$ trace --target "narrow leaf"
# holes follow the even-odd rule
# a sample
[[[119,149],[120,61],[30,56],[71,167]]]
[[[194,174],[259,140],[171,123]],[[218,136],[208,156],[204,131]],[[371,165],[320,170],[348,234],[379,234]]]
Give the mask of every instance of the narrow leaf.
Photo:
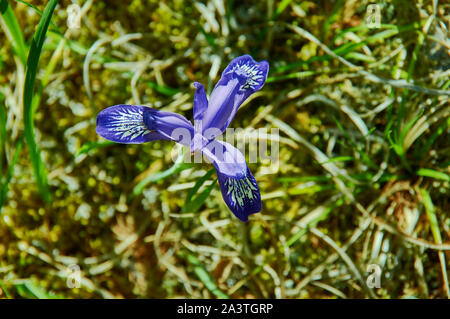
[[[209,171],[197,181],[193,187],[192,187],[187,196],[186,201],[184,205],[182,210],[183,212],[187,212],[189,210],[187,210],[189,206],[192,201],[193,197],[204,183],[211,177],[214,172],[214,169],[212,169]]]
[[[434,170],[425,168],[422,168],[417,171],[417,175],[431,178],[438,179],[446,181],[450,181],[450,177],[448,174]]]
[[[168,169],[164,171],[153,174],[147,177],[142,180],[134,187],[132,192],[133,196],[141,194],[144,189],[149,183],[154,182],[167,178],[184,170],[193,167],[193,163],[184,163],[183,160],[184,157],[183,154],[180,154],[175,163]]]
[[[50,201],[51,197],[47,179],[46,169],[41,158],[40,150],[35,140],[32,103],[34,91],[36,75],[39,61],[43,45],[50,21],[58,0],[50,0],[47,5],[41,18],[36,31],[33,37],[29,53],[27,62],[25,83],[24,92],[24,116],[25,136],[34,170],[39,191],[42,197],[46,202]]]
[[[215,169],[211,169],[210,171],[206,173],[203,177],[198,180],[194,186],[189,192],[185,203],[182,209],[183,213],[189,212],[194,213],[198,211],[205,201],[211,192],[217,182],[217,178],[199,194],[194,197],[194,196],[200,188],[211,176],[214,173]]]
[[[212,280],[209,274],[204,268],[196,257],[192,255],[188,255],[187,258],[188,262],[194,266],[194,271],[199,279],[205,286],[208,290],[216,296],[223,299],[229,299],[230,297],[220,290],[215,284]]]
[[[26,62],[27,46],[26,46],[22,32],[15,15],[10,6],[8,0],[0,0],[0,10],[1,18],[4,22],[4,26],[8,29],[5,31],[9,39],[12,43],[13,50],[17,55],[23,64],[27,63]]]
[[[99,141],[91,142],[93,141],[88,141],[83,144],[78,151],[75,156],[77,156],[88,153],[97,149],[100,148],[112,145],[117,143],[115,143],[110,141]]]

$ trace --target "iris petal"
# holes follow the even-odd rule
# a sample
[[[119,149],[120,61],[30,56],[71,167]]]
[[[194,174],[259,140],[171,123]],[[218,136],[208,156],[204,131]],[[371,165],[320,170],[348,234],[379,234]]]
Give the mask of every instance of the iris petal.
[[[151,130],[145,125],[143,116],[145,107],[143,106],[129,105],[114,105],[103,110],[98,114],[97,119],[96,133],[104,138],[118,143],[135,144],[147,142],[160,139],[166,139],[164,136],[157,132]]]
[[[217,172],[219,184],[224,201],[236,217],[245,223],[250,215],[261,211],[262,206],[259,188],[257,183],[250,171],[241,152],[231,145],[225,142],[214,140],[201,151],[213,162]]]
[[[208,102],[205,91],[204,86],[198,82],[193,82],[196,89],[194,99],[193,106],[194,128],[194,136],[192,140],[190,145],[191,151],[199,150],[205,145],[209,142],[203,137],[202,132],[203,134],[202,125],[202,119],[204,114],[208,107]]]
[[[202,122],[203,133],[210,128],[216,128],[219,132],[223,132],[228,126],[234,117],[239,107],[249,96],[263,87],[268,74],[269,66],[267,61],[256,62],[250,55],[245,55],[232,60],[231,62],[223,72],[221,78],[215,87],[210,97],[208,108],[203,115]],[[217,133],[212,136],[208,137],[210,140],[219,135]]]
[[[179,114],[171,112],[166,111],[162,111],[146,107],[143,114],[144,118],[144,122],[149,129],[157,131],[168,139],[182,144],[186,146],[190,146],[192,139],[194,135],[194,129],[190,121],[183,116]]]
[[[248,221],[248,217],[252,214],[258,213],[262,208],[261,198],[257,182],[248,168],[246,174],[241,177],[231,177],[224,174],[217,170],[218,179],[224,201],[236,217],[244,222]]]
[[[201,83],[197,82],[193,82],[196,89],[193,105],[193,111],[194,121],[197,121],[202,119],[204,113],[207,109],[208,105],[208,101],[206,95],[204,87]]]
[[[189,146],[193,134],[193,128],[191,123],[185,118],[178,114],[170,112],[156,110],[148,107],[135,105],[114,105],[103,110],[98,114],[96,132],[104,138],[118,143],[133,144],[148,142],[154,140],[172,140]]]

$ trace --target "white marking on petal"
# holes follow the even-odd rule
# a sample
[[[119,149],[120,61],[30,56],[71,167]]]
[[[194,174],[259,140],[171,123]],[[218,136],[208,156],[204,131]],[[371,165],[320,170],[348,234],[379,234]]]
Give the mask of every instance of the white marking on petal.
[[[118,109],[113,113],[111,115],[111,119],[107,126],[113,131],[118,138],[122,139],[127,137],[131,135],[130,141],[138,137],[142,135],[143,136],[151,132],[144,123],[143,118],[143,111],[139,109],[137,110],[130,108],[121,108],[123,109]]]
[[[259,65],[254,63],[250,61],[240,61],[234,66],[230,72],[235,72],[236,74],[245,76],[247,78],[246,83],[242,86],[241,90],[245,91],[246,90],[251,89],[255,90],[258,86],[262,84],[260,79],[264,79],[263,69],[258,68]]]
[[[226,179],[225,184],[227,188],[227,195],[231,195],[231,199],[233,207],[234,206],[238,205],[242,207],[244,206],[245,202],[254,199],[256,196],[253,191],[257,191],[257,188],[249,177],[238,179],[230,178]]]

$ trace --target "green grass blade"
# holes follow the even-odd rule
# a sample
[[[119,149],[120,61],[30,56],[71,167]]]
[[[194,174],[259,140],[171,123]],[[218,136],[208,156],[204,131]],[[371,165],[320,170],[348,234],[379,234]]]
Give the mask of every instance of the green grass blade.
[[[4,72],[5,70],[4,62],[2,61],[4,61],[4,57],[2,53],[0,51],[0,72]]]
[[[338,19],[338,15],[340,10],[344,3],[344,1],[342,0],[338,0],[334,6],[330,15],[329,14],[329,18],[325,21],[323,29],[323,33],[325,36],[328,32],[331,25]]]
[[[18,294],[24,298],[35,299],[61,299],[63,298],[59,296],[52,293],[48,293],[42,288],[30,281],[28,281],[18,284],[15,285]]]
[[[428,154],[430,148],[441,135],[447,131],[447,129],[450,125],[450,118],[446,118],[448,119],[441,124],[440,124],[438,128],[434,131],[430,137],[426,139],[424,143],[420,148],[418,147],[414,148],[414,157],[417,159],[422,159],[425,154]]]
[[[185,203],[182,209],[183,213],[189,212],[194,213],[198,211],[205,201],[211,192],[215,185],[217,181],[217,179],[214,180],[212,184],[206,187],[201,193],[194,197],[196,193],[200,188],[211,176],[214,173],[215,169],[211,169],[210,171],[206,173],[203,177],[198,180],[194,186],[189,192]]]
[[[276,19],[287,7],[292,1],[293,0],[282,0],[278,5],[276,10],[273,15],[272,20],[276,20]]]
[[[302,72],[298,72],[290,73],[285,75],[275,76],[271,76],[267,78],[266,83],[268,83],[285,80],[290,79],[303,79],[317,74],[320,72],[312,71],[300,71]]]
[[[334,120],[337,126],[344,135],[346,139],[350,146],[359,153],[364,163],[374,169],[378,169],[378,167],[371,159],[367,154],[366,152],[360,149],[349,135],[346,130],[335,116]],[[328,161],[332,163],[332,160]]]
[[[425,168],[422,168],[417,171],[417,175],[442,180],[446,181],[450,181],[450,177],[448,174],[434,170]]]
[[[372,36],[367,37],[366,39],[360,42],[356,43],[353,42],[342,45],[332,50],[336,54],[342,56],[346,56],[350,53],[366,45],[390,38],[402,32],[408,31],[413,29],[417,26],[415,24],[411,24],[403,27],[397,28],[397,27],[382,31]],[[298,61],[294,62],[278,67],[274,67],[272,72],[273,74],[282,73],[295,69],[301,66],[310,64],[314,62],[321,62],[333,59],[331,56],[326,54],[322,56],[314,56],[307,60],[303,61]],[[360,28],[368,28],[364,26]]]
[[[205,285],[208,290],[216,296],[223,299],[229,299],[230,297],[219,289],[212,280],[209,274],[204,268],[196,257],[192,255],[188,255],[187,258],[188,262],[194,266],[194,271],[201,282]]]
[[[345,57],[346,59],[351,60],[360,61],[370,63],[376,62],[375,58],[374,58],[358,52],[349,52]]]
[[[322,165],[327,163],[338,162],[354,161],[355,159],[354,157],[350,156],[339,156],[337,157],[331,158],[327,161],[320,163]]]
[[[190,191],[187,196],[187,197],[186,201],[190,201],[195,194],[203,184],[205,181],[211,177],[215,170],[216,169],[212,169],[209,171],[197,181],[193,188]]]
[[[80,156],[78,155],[86,154],[97,149],[115,144],[117,144],[116,143],[109,141],[94,141],[96,142],[88,141],[90,142],[85,142],[80,148],[76,154],[75,157]]]
[[[34,11],[41,16],[43,15],[43,12],[37,8],[37,7],[30,3],[22,0],[15,0],[15,1],[22,3],[27,6],[31,8]],[[62,34],[58,27],[51,21],[50,22],[50,23],[55,30],[57,32],[61,34]]]
[[[163,85],[159,85],[158,83],[150,81],[146,81],[148,82],[145,82],[148,87],[153,89],[157,92],[166,96],[172,96],[180,92],[179,90],[168,86]]]
[[[0,187],[2,186],[3,180],[2,182],[3,174],[3,163],[5,151],[6,143],[6,115],[7,117],[5,105],[2,103],[4,99],[4,97],[0,92]]]
[[[215,41],[215,37],[209,33],[205,31],[205,29],[198,23],[197,25],[199,30],[205,37],[209,45],[215,49],[216,51],[218,48],[218,47]]]
[[[296,242],[307,232],[307,228],[306,227],[314,227],[321,221],[325,220],[332,211],[337,207],[341,206],[345,201],[344,199],[340,199],[336,201],[336,202],[322,210],[320,214],[319,214],[313,219],[308,222],[305,226],[305,228],[302,228],[296,233],[288,239],[285,245],[286,247],[290,247],[291,246]]]
[[[206,189],[197,196],[196,195],[195,199],[190,202],[186,210],[193,213],[197,212],[206,200],[209,195],[214,188],[217,181],[217,179],[215,179]]]
[[[184,159],[183,153],[181,153],[174,164],[168,169],[164,171],[153,174],[147,177],[142,180],[133,188],[132,195],[135,196],[141,194],[144,189],[149,183],[158,181],[169,177],[179,172],[189,168],[193,168],[193,163],[183,163],[183,157]]]
[[[434,240],[438,244],[442,244],[442,239],[440,231],[438,219],[436,214],[436,210],[429,193],[426,189],[420,189],[422,199],[425,209],[427,217],[430,223],[430,226]],[[450,297],[450,291],[447,272],[446,257],[443,251],[439,251],[438,254],[440,260],[443,280],[448,299]]]
[[[2,280],[0,280],[0,287],[1,289],[4,293],[6,297],[6,299],[11,299],[11,297]]]
[[[34,92],[35,82],[38,65],[43,45],[50,21],[58,0],[50,0],[45,9],[32,40],[27,62],[26,74],[24,92],[24,116],[25,136],[34,170],[39,191],[43,199],[47,202],[49,202],[51,198],[50,191],[48,186],[46,169],[41,158],[40,150],[35,140],[32,103]]]
[[[314,185],[302,187],[292,188],[288,190],[288,194],[291,195],[296,195],[313,194],[327,190],[335,189],[335,185],[324,185],[314,184]],[[299,185],[302,186],[304,185]]]
[[[433,236],[436,243],[441,244],[442,240],[441,235],[439,229],[438,220],[435,212],[435,208],[430,195],[428,191],[424,189],[420,189],[423,202],[430,225]]]
[[[14,51],[24,65],[26,64],[27,49],[22,32],[15,15],[10,6],[8,0],[0,0],[0,11],[1,15],[0,19],[2,19],[7,30],[5,31],[9,39],[12,43],[12,46]]]
[[[276,181],[285,183],[294,182],[307,182],[312,181],[323,182],[327,182],[331,180],[331,176],[321,175],[319,176],[299,176],[283,177],[277,178]]]

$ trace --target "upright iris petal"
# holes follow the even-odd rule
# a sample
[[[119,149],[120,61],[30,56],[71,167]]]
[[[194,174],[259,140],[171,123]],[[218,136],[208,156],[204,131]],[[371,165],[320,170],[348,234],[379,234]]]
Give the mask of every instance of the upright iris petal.
[[[205,91],[204,87],[201,83],[197,82],[193,82],[196,89],[194,98],[193,107],[193,111],[194,123],[196,123],[200,120],[202,120],[204,114],[208,107],[208,102]]]
[[[172,140],[183,144],[189,147],[193,134],[193,128],[191,123],[183,116],[175,113],[164,111],[159,111],[148,107],[135,105],[114,105],[101,111],[97,117],[97,123],[96,132],[106,139],[119,143],[132,144],[148,142],[154,140]]]
[[[262,88],[267,77],[269,66],[267,61],[256,62],[250,55],[245,55],[232,60],[222,74],[221,78],[215,87],[211,94],[207,111],[203,114],[202,123],[203,134],[210,128],[215,128],[222,132],[226,129],[234,117],[240,105],[252,94]],[[215,134],[207,138],[211,139],[220,134]]]
[[[205,91],[204,86],[200,83],[194,81],[194,85],[196,89],[194,99],[193,105],[194,127],[194,136],[191,143],[190,147],[192,151],[200,150],[203,146],[207,144],[208,141],[203,137],[202,132],[202,118],[208,107],[208,102]]]

